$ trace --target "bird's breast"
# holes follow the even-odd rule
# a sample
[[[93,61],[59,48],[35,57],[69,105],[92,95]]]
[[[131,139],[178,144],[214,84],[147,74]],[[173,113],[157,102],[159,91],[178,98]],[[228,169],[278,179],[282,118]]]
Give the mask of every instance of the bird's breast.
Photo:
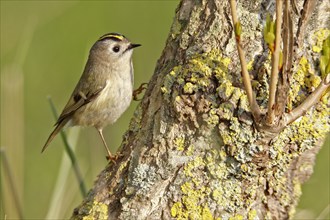
[[[106,80],[106,84],[104,88],[96,98],[92,101],[84,106],[76,115],[80,117],[73,117],[77,119],[75,124],[83,126],[93,126],[98,128],[102,128],[109,124],[114,123],[123,113],[129,106],[132,99],[133,87],[131,76],[131,70],[125,71],[118,74],[111,74]]]

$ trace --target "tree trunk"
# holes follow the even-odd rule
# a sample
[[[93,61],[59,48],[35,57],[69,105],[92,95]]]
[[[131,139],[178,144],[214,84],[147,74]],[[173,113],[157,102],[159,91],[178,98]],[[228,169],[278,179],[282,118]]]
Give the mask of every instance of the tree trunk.
[[[275,133],[257,129],[251,114],[249,104],[241,80],[239,59],[237,53],[229,3],[225,1],[213,0],[182,0],[177,9],[166,45],[143,99],[136,110],[122,144],[119,158],[116,164],[111,163],[103,170],[82,204],[74,210],[73,219],[91,218],[98,219],[225,219],[287,219],[293,216],[301,191],[301,185],[312,174],[315,157],[329,129],[329,94],[324,95],[321,101],[304,115],[283,130]],[[318,69],[319,52],[323,41],[330,32],[324,28],[329,27],[329,13],[325,13],[327,1],[318,1],[308,23],[301,23],[303,28],[298,30],[298,23],[303,21],[303,1],[292,1],[292,12],[293,32],[296,43],[287,105],[285,111],[287,112],[301,103],[315,88],[320,81],[322,75]],[[245,51],[253,88],[262,111],[267,108],[268,94],[268,81],[270,73],[270,58],[268,48],[264,42],[262,32],[267,13],[275,14],[275,2],[267,0],[238,1],[237,8],[242,27],[242,44]]]

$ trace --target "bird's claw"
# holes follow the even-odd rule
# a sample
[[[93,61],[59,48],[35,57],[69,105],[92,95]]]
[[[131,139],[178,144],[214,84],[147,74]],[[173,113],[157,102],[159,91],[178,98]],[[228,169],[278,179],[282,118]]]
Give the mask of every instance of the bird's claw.
[[[139,101],[143,98],[139,99],[138,98],[137,96],[143,92],[143,90],[146,90],[147,89],[146,85],[147,87],[148,83],[142,83],[137,89],[133,91],[133,100],[135,101]]]
[[[117,160],[125,155],[121,154],[123,153],[118,153],[114,155],[110,155],[106,156],[106,160],[110,162],[111,161],[115,164],[116,164],[116,160]]]

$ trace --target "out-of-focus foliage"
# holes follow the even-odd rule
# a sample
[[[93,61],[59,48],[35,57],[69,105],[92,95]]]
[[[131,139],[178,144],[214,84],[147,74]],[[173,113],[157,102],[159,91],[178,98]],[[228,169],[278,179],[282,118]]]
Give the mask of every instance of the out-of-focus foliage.
[[[323,43],[320,61],[320,67],[322,75],[323,76],[324,76],[325,78],[326,74],[330,73],[330,36],[326,38]]]

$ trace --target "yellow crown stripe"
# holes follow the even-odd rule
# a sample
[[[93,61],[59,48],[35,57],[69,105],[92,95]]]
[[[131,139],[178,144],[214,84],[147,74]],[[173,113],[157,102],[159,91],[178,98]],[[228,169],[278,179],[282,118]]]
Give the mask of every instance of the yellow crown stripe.
[[[102,40],[106,38],[113,38],[117,39],[121,41],[125,38],[121,35],[107,34],[109,35],[105,35],[99,38],[101,39],[98,40]]]

